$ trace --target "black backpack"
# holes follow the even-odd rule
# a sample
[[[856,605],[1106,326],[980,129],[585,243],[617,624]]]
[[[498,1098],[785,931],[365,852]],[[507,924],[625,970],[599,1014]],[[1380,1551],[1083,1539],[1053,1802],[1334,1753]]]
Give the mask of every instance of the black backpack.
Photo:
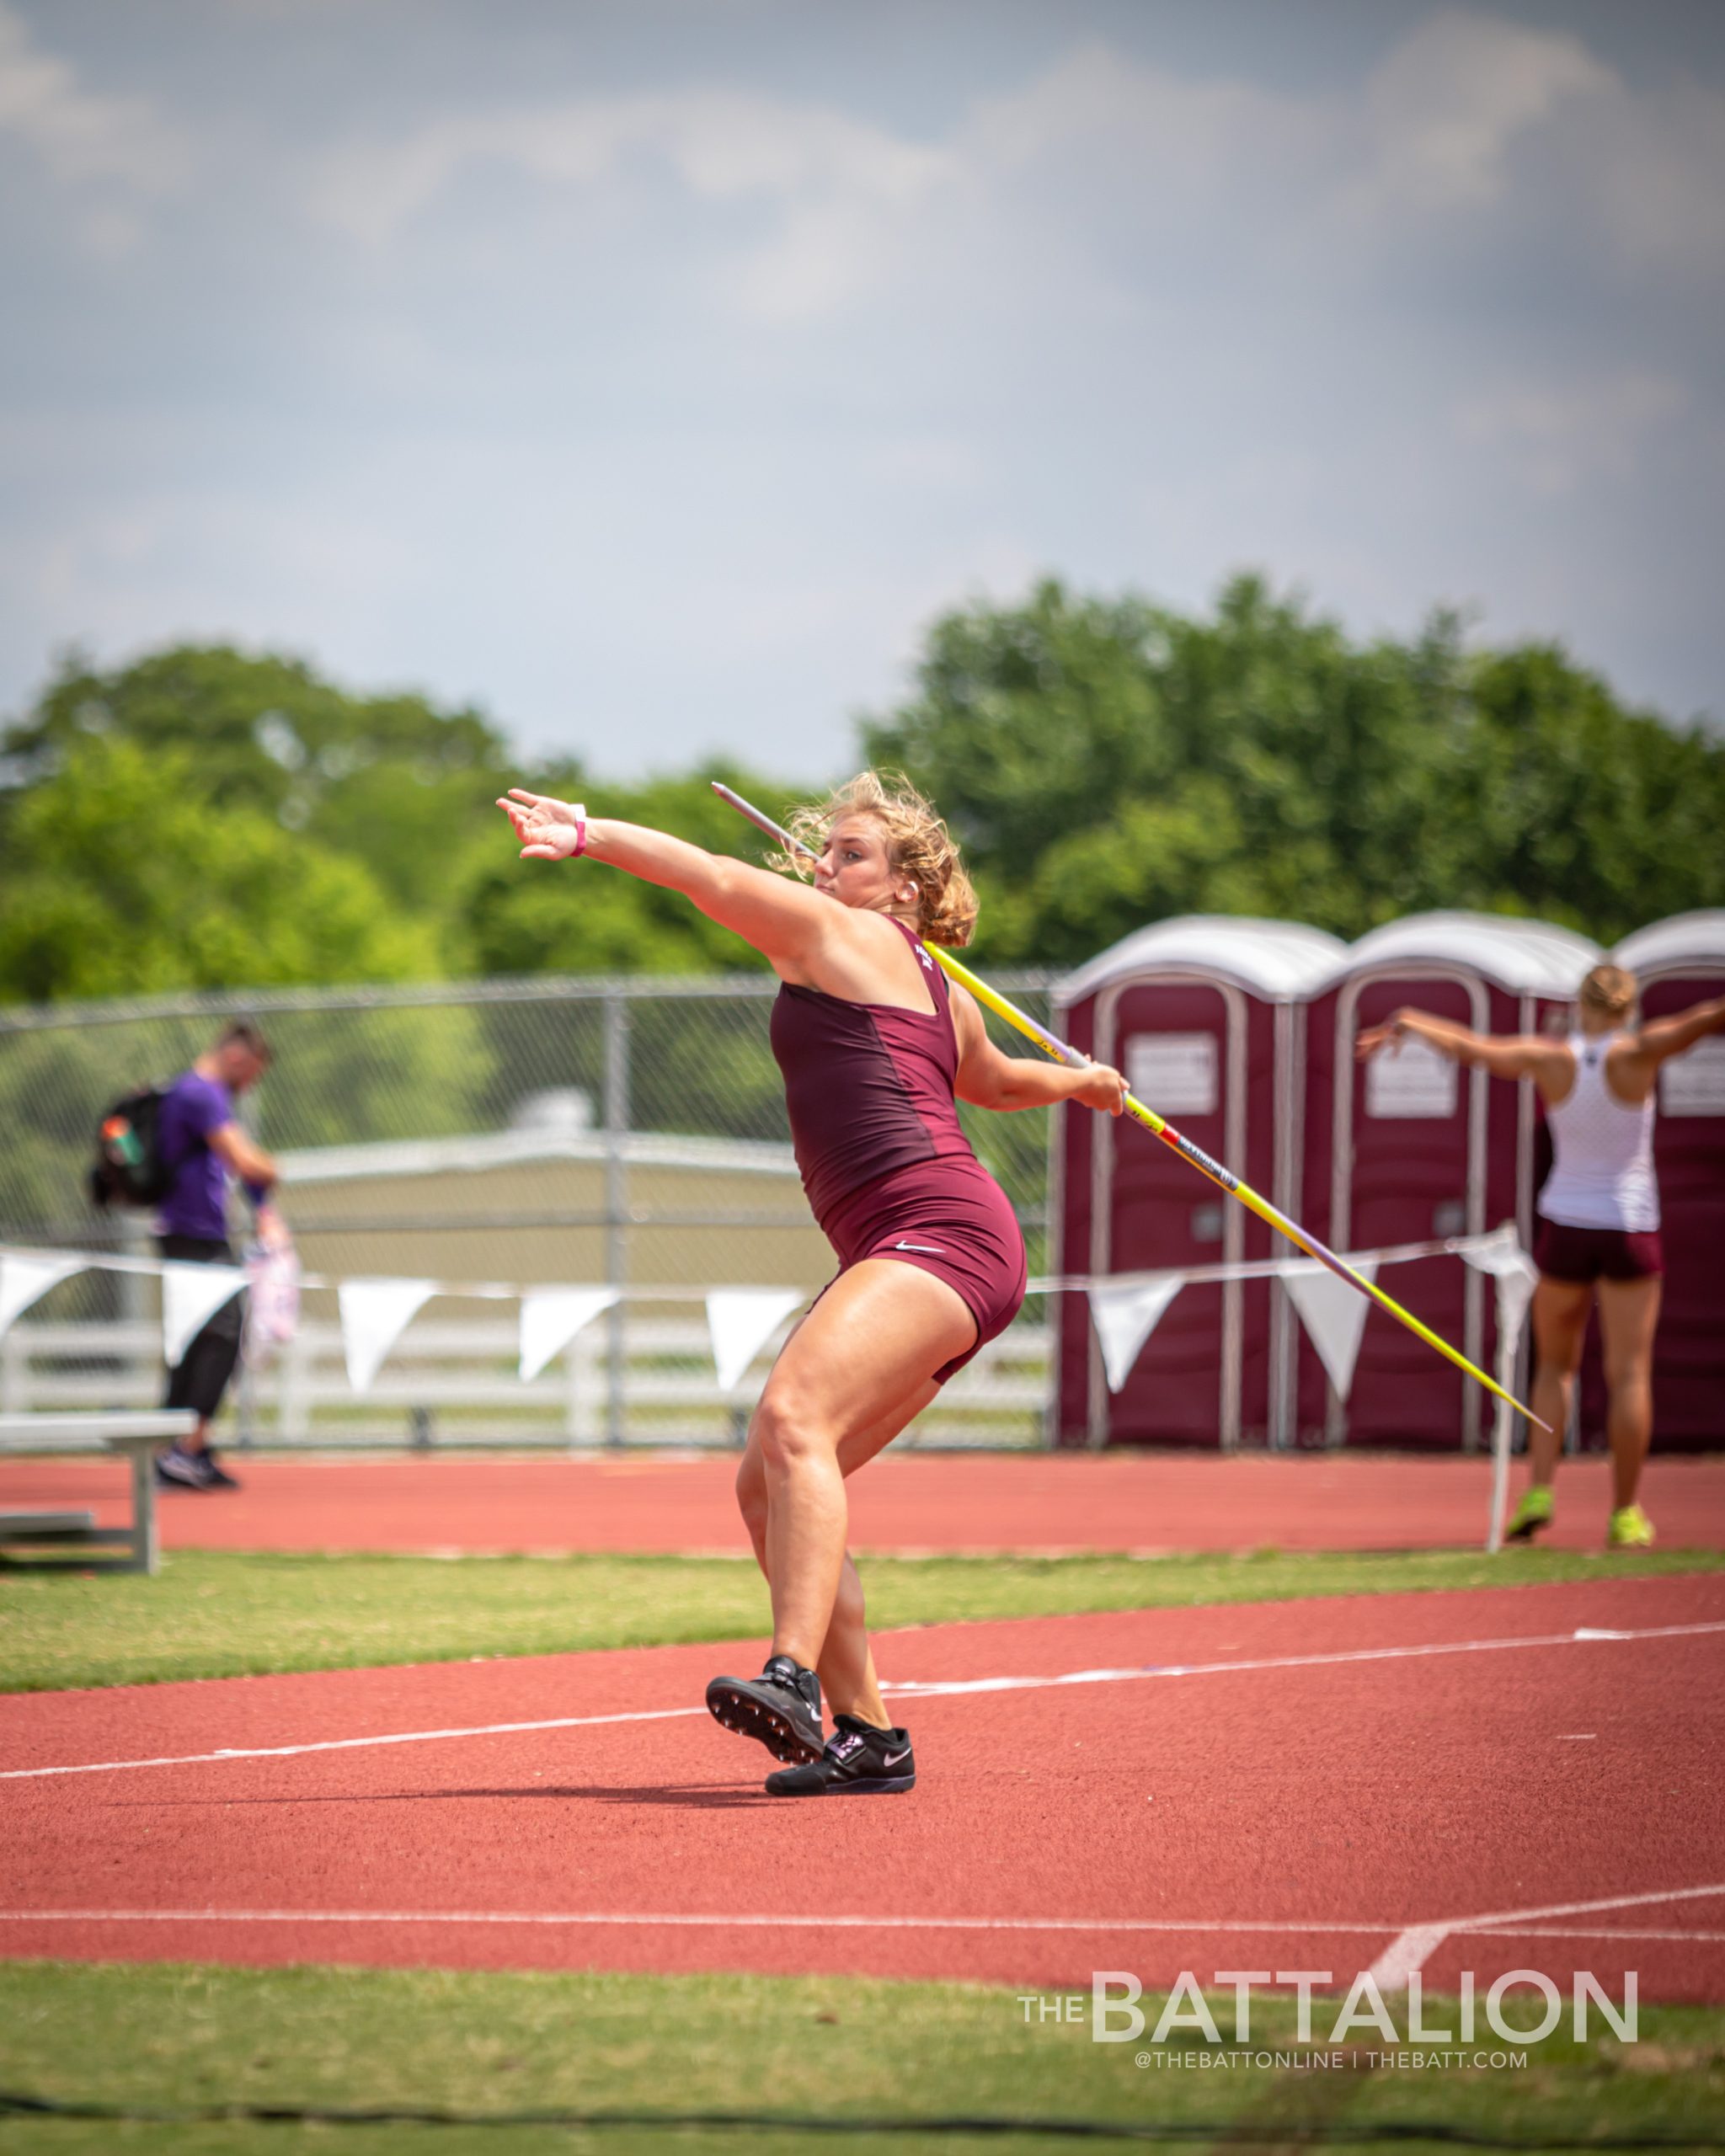
[[[171,1179],[161,1158],[158,1134],[159,1113],[168,1088],[149,1084],[117,1100],[104,1113],[97,1133],[97,1157],[90,1172],[90,1195],[99,1209],[115,1205],[140,1207],[155,1205],[167,1195]]]

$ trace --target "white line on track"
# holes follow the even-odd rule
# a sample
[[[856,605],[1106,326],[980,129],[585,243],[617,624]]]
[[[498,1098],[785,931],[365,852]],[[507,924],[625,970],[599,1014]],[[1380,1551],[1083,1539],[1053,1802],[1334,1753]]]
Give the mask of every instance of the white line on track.
[[[1725,1932],[1653,1932],[1642,1924],[1631,1929],[1612,1924],[1502,1924],[1483,1935],[1487,1938],[1589,1938],[1593,1940],[1613,1940],[1616,1938],[1652,1938],[1683,1947],[1725,1947]]]
[[[760,1913],[331,1910],[189,1908],[45,1908],[0,1910],[0,1924],[341,1924],[563,1928],[603,1927],[785,1930],[943,1931],[1102,1935],[1381,1936],[1397,1929],[1393,1919],[1374,1922],[1341,1919],[1069,1918]],[[1706,1944],[1725,1940],[1725,1934],[1706,1931],[1617,1929],[1605,1927],[1540,1928],[1500,1922],[1488,1927],[1458,1924],[1454,1933],[1507,1938],[1565,1937],[1592,1940],[1643,1940]],[[1721,1895],[1725,1886],[1623,1898],[1628,1902],[1654,1903],[1683,1898],[1685,1892]]]
[[[601,1912],[500,1912],[255,1910],[49,1909],[0,1911],[0,1923],[136,1922],[144,1923],[325,1924],[651,1927],[772,1929],[852,1929],[1093,1933],[1261,1933],[1381,1935],[1395,1928],[1392,1923],[1322,1923],[1301,1920],[1205,1920],[1026,1918],[905,1915]]]
[[[1551,1919],[1599,1913],[1616,1909],[1725,1897],[1725,1882],[1510,1911],[1433,1920],[1403,1929],[1374,1961],[1370,1972],[1381,1990],[1406,1989],[1410,1976],[1421,1971],[1432,1954],[1452,1935],[1482,1935],[1495,1932],[1520,1935],[1541,1935],[1528,1929]]]
[[[1003,1676],[975,1679],[888,1684],[882,1690],[900,1699],[953,1697],[1093,1684],[1344,1666],[1457,1655],[1654,1641],[1725,1633],[1725,1620],[1609,1631],[1583,1626],[1568,1632],[1203,1662],[1082,1670],[1051,1675]],[[680,1707],[387,1733],[279,1746],[221,1748],[197,1754],[99,1761],[0,1770],[0,1780],[37,1779],[69,1774],[125,1771],[254,1758],[283,1758],[336,1751],[695,1716],[705,1712],[704,1707]]]
[[[653,1721],[702,1714],[705,1708],[686,1707],[563,1717],[381,1734],[273,1747],[224,1748],[202,1753],[0,1770],[0,1780],[22,1779],[280,1757],[609,1724]]]
[[[1007,1677],[929,1683],[910,1681],[883,1685],[883,1689],[905,1698],[942,1696],[1139,1679],[1179,1678],[1335,1666],[1450,1655],[1611,1642],[1618,1643],[1725,1632],[1725,1620],[1631,1630],[1581,1627],[1567,1633],[1328,1652],[1315,1654],[1081,1671],[1055,1676]]]

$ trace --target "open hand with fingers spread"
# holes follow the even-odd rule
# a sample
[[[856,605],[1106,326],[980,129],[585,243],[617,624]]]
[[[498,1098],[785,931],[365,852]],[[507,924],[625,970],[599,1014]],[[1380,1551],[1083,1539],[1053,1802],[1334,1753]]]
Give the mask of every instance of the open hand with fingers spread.
[[[1355,1049],[1356,1060],[1367,1062],[1386,1048],[1398,1049],[1407,1033],[1402,1013],[1398,1011],[1386,1022],[1362,1029],[1357,1038]]]
[[[567,859],[585,851],[588,823],[584,806],[511,787],[508,798],[499,798],[495,804],[505,811],[521,843],[521,857],[553,860]]]

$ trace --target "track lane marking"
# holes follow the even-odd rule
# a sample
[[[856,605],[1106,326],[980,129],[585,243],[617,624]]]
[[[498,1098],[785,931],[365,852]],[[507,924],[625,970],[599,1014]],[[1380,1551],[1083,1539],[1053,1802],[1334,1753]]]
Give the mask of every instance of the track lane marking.
[[[1433,1920],[1407,1928],[1399,1934],[1374,1961],[1369,1972],[1381,1990],[1406,1990],[1410,1977],[1421,1972],[1430,1956],[1450,1936],[1541,1935],[1530,1928],[1550,1919],[1725,1896],[1725,1882],[1551,1905],[1494,1913]]]
[[[1076,1671],[1051,1675],[1004,1676],[965,1680],[902,1681],[882,1685],[883,1692],[904,1699],[954,1697],[1113,1683],[1335,1667],[1445,1656],[1610,1643],[1619,1644],[1725,1633],[1725,1620],[1609,1632],[1583,1627],[1563,1633],[1336,1651],[1314,1654]],[[201,1753],[0,1769],[0,1780],[45,1778],[68,1774],[127,1771],[254,1758],[287,1758],[334,1751],[698,1716],[705,1707],[676,1707],[396,1732],[277,1746],[222,1748]]]
[[[1172,1919],[1087,1918],[1016,1918],[911,1915],[602,1912],[516,1912],[243,1910],[204,1909],[173,1910],[0,1910],[0,1923],[65,1922],[379,1924],[407,1924],[660,1927],[774,1929],[857,1929],[1128,1933],[1268,1933],[1381,1935],[1395,1929],[1393,1922],[1220,1919],[1195,1923]]]
[[[0,1770],[0,1780],[223,1762],[244,1758],[267,1758],[398,1744],[407,1744],[599,1725],[659,1721],[702,1714],[705,1707],[680,1707],[381,1734],[273,1747],[224,1748],[202,1753]]]
[[[459,1911],[244,1909],[202,1908],[45,1908],[0,1910],[0,1924],[270,1924],[477,1926],[675,1928],[814,1930],[847,1929],[1131,1935],[1345,1936],[1377,1937],[1397,1929],[1395,1921],[1300,1919],[1210,1919],[1063,1918],[761,1913]],[[1471,1935],[1466,1924],[1452,1927],[1456,1935],[1654,1940],[1685,1944],[1725,1942],[1725,1932],[1658,1929],[1633,1929],[1588,1926],[1558,1928],[1504,1924]],[[1627,1899],[1657,1903],[1680,1896],[1653,1895]]]
[[[1316,1668],[1438,1656],[1530,1648],[1627,1642],[1725,1632],[1725,1620],[1632,1630],[1610,1630],[1580,1626],[1565,1633],[1327,1652],[1313,1654],[1088,1670],[1053,1676],[1007,1677],[921,1683],[913,1680],[883,1684],[883,1690],[905,1698],[945,1696],[1098,1683]]]

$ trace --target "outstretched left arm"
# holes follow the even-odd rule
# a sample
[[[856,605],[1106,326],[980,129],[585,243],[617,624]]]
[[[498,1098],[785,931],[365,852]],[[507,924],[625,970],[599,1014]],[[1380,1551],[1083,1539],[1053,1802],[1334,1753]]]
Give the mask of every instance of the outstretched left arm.
[[[1000,1111],[1022,1110],[1071,1100],[1117,1115],[1122,1113],[1127,1088],[1122,1075],[1107,1065],[1094,1065],[1083,1068],[1007,1056],[991,1042],[975,1000],[955,982],[949,988],[959,1057],[956,1090],[959,1097],[971,1104]]]
[[[1635,1054],[1661,1061],[1682,1053],[1710,1033],[1725,1032],[1725,996],[1697,1004],[1680,1012],[1643,1024],[1635,1038]]]
[[[579,846],[589,858],[620,868],[642,880],[679,892],[710,918],[742,937],[777,965],[781,960],[808,963],[843,921],[843,911],[809,888],[727,856],[718,856],[666,833],[616,819],[590,818],[573,804],[515,787],[496,804],[505,812],[521,844],[522,858],[567,860]]]

